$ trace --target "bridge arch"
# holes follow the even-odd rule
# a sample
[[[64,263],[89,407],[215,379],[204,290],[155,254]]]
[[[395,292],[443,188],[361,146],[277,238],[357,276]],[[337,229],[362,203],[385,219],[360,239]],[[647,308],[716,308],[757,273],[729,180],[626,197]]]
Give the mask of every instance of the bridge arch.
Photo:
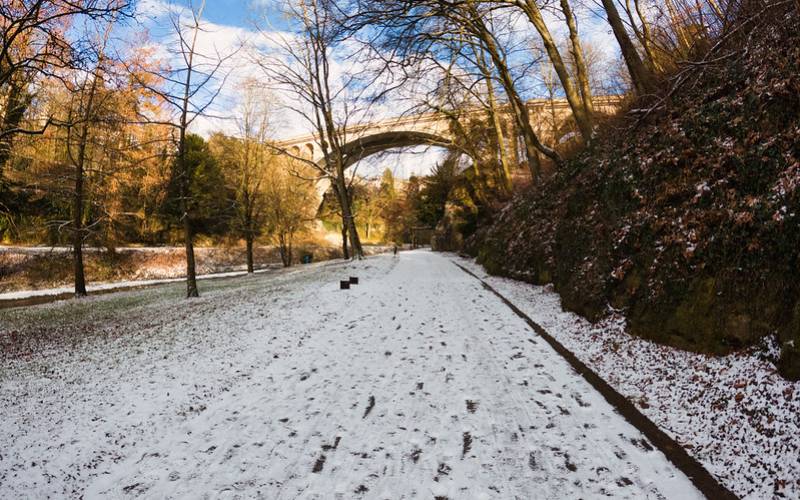
[[[348,125],[346,132],[349,137],[356,137],[343,146],[347,167],[375,153],[393,148],[423,145],[432,145],[460,151],[469,156],[469,152],[455,144],[450,137],[450,120],[441,113],[432,112],[409,116],[396,117],[373,122]],[[534,99],[527,102],[532,125],[543,138],[549,140],[563,140],[563,134],[559,133],[552,137],[550,120],[557,119],[560,128],[572,124],[571,108],[565,99]],[[276,142],[276,147],[293,155],[317,162],[321,162],[322,151],[318,144],[319,138],[313,133]],[[593,100],[595,109],[599,113],[612,114],[620,107],[620,96],[596,96]],[[500,110],[506,121],[513,120],[510,114],[510,110],[507,106]],[[476,113],[483,116],[487,110],[480,108],[466,110],[467,115]]]
[[[390,131],[372,134],[357,138],[343,145],[342,150],[345,161],[344,167],[348,168],[354,164],[370,156],[390,149],[426,145],[461,150],[449,138],[433,133],[413,131]]]

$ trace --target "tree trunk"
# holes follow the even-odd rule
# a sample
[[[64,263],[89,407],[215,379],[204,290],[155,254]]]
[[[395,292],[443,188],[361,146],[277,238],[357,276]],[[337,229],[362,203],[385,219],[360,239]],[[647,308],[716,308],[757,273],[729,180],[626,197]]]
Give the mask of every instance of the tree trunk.
[[[569,0],[560,0],[561,6],[569,31],[569,35],[572,47],[572,54],[575,65],[576,72],[576,76],[584,107],[584,111],[590,127],[593,126],[594,109],[593,104],[593,98],[590,85],[588,68],[586,64],[584,51],[583,51],[577,27],[577,23],[572,10],[569,4]]]
[[[539,163],[538,158],[538,151],[542,151],[547,156],[554,160],[557,164],[561,162],[560,156],[553,150],[545,146],[541,143],[532,127],[529,114],[525,103],[516,91],[513,84],[513,80],[508,72],[503,70],[501,74],[505,90],[509,96],[515,119],[518,128],[522,135],[526,155],[526,159],[530,168],[538,168]],[[537,170],[534,180],[534,182],[538,181],[540,176]]]
[[[648,22],[641,9],[639,0],[634,0],[634,5],[638,16],[641,22],[641,42],[649,62],[650,68],[655,72],[660,72],[662,68],[652,48],[652,36]]]
[[[353,259],[363,259],[363,251],[351,209],[350,198],[349,191],[345,182],[345,176],[344,169],[340,161],[338,161],[336,182],[340,193],[340,200],[342,212],[343,226],[347,226],[347,235],[350,241],[350,247]]]
[[[185,213],[183,221],[187,270],[186,274],[187,284],[187,298],[194,298],[199,297],[199,292],[197,287],[195,257],[193,243],[193,230],[191,226],[191,222],[187,214]]]
[[[76,165],[75,189],[73,203],[73,253],[75,296],[82,297],[87,295],[86,288],[82,248],[83,242],[83,229],[82,225],[83,205],[83,170],[82,165]]]
[[[178,157],[178,168],[181,179],[181,207],[183,222],[187,270],[186,274],[187,298],[195,298],[200,296],[196,280],[196,269],[193,242],[193,228],[189,213],[190,209],[189,202],[191,181],[190,174],[186,160],[186,136],[188,125],[189,104],[191,88],[191,79],[193,70],[194,42],[188,58],[186,81],[184,91],[179,130]]]
[[[542,144],[532,127],[529,114],[525,103],[517,91],[514,80],[499,50],[485,24],[474,10],[472,22],[473,22],[483,43],[485,48],[492,60],[511,105],[516,124],[523,138],[529,168],[537,170],[534,181],[538,181],[540,177],[538,170],[538,150],[551,159],[557,164],[561,164],[561,158],[556,151]]]
[[[345,222],[344,218],[342,218],[342,242],[343,256],[344,260],[349,260],[348,237],[347,225]]]
[[[246,243],[247,273],[254,273],[253,242],[253,236],[248,232],[246,239]]]
[[[544,20],[537,4],[532,0],[526,0],[523,8],[529,20],[539,33],[548,56],[561,83],[567,100],[573,113],[574,118],[583,139],[587,141],[591,138],[592,128],[590,117],[587,116],[585,102],[576,89],[556,44]],[[577,30],[573,18],[570,26],[571,16],[567,16],[567,22],[570,29],[571,40],[573,28]],[[562,8],[567,2],[562,0]],[[567,3],[567,11],[571,13]]]
[[[655,88],[655,83],[652,75],[642,61],[626,30],[623,22],[614,3],[614,0],[601,0],[607,15],[608,21],[617,40],[627,67],[635,92],[639,95],[646,95],[654,92]]]
[[[181,184],[181,207],[183,224],[186,259],[186,272],[187,298],[194,298],[199,297],[199,292],[196,280],[196,268],[193,241],[193,229],[191,220],[189,214],[189,204],[188,202],[190,194],[189,172],[185,160],[185,130],[181,130],[179,161],[179,168],[182,179]]]
[[[511,193],[512,189],[511,180],[511,174],[507,152],[505,139],[495,99],[493,86],[490,84],[486,86],[489,93],[489,111],[492,124],[494,129],[497,142],[501,172],[502,182],[504,189],[507,193]]]
[[[359,235],[357,230],[354,217],[351,212],[347,217],[348,227],[348,234],[352,250],[352,258],[361,260],[364,257],[363,250]],[[350,212],[349,202],[348,204],[348,212]]]
[[[513,155],[514,155],[514,160],[515,166],[519,167],[523,162],[523,158],[521,157],[520,144],[520,134],[517,126],[514,121],[509,122],[510,136],[514,140],[510,141]]]
[[[557,116],[554,99],[555,89],[548,89],[550,92],[549,98],[550,104],[550,114],[552,134],[552,139],[554,144],[557,144],[560,138],[559,135],[559,130]]]
[[[537,184],[541,179],[540,161],[538,151],[545,146],[539,141],[530,124],[530,120],[525,103],[518,99],[518,102],[514,102],[514,106],[518,109],[517,114],[520,127],[523,132],[522,136],[525,149],[527,163],[532,175],[532,181]],[[558,165],[560,162],[560,157],[554,151],[546,148],[555,155],[554,160]]]
[[[498,109],[495,93],[494,86],[492,82],[493,75],[485,60],[483,52],[483,46],[476,48],[476,60],[486,81],[486,85],[488,104],[488,113],[494,129],[498,148],[502,182],[504,190],[508,193],[512,191],[510,170],[504,135]]]
[[[181,179],[180,205],[182,214],[182,219],[184,234],[184,241],[186,257],[186,282],[187,298],[194,298],[199,297],[199,292],[196,280],[196,268],[193,241],[193,230],[192,223],[189,212],[190,212],[189,200],[190,194],[190,173],[187,166],[185,157],[186,139],[186,128],[181,128],[180,132],[178,158],[179,172]]]
[[[193,228],[190,215],[191,207],[189,201],[191,193],[191,177],[193,173],[189,169],[186,158],[186,137],[189,124],[189,115],[191,107],[191,98],[199,89],[193,91],[192,82],[196,43],[200,31],[199,20],[205,7],[205,0],[201,1],[199,12],[192,9],[191,13],[194,19],[193,32],[190,44],[181,34],[181,54],[185,63],[185,70],[186,74],[182,89],[183,93],[180,104],[180,116],[178,128],[179,133],[177,153],[177,165],[180,178],[180,205],[182,216],[186,257],[186,282],[187,298],[193,298],[200,297],[196,278],[196,268],[193,241]]]
[[[540,159],[538,153],[534,151],[532,159],[533,160],[529,165],[529,169],[531,176],[533,182],[537,182],[540,179],[541,165]]]
[[[10,86],[5,108],[3,119],[0,125],[0,132],[6,132],[18,128],[27,109],[30,102],[25,93],[24,89],[12,82]],[[0,138],[0,187],[2,187],[4,180],[4,172],[5,166],[11,155],[11,151],[14,134],[7,133]]]
[[[287,238],[287,234],[282,233],[278,235],[279,241],[279,249],[282,263],[284,267],[290,267],[292,264],[292,254],[291,237]]]
[[[82,124],[78,147],[78,155],[74,162],[75,176],[73,207],[73,219],[72,224],[75,296],[82,297],[87,295],[86,289],[85,276],[82,248],[84,235],[83,220],[84,190],[84,175],[90,124],[93,117],[93,106],[99,78],[99,66],[93,75],[88,95],[84,96],[86,100],[81,111]],[[84,85],[83,91],[87,90]]]

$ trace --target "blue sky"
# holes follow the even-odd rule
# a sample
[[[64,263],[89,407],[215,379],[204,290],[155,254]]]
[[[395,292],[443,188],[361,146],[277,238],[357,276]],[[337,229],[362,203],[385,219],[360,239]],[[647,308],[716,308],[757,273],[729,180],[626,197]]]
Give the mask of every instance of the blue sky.
[[[249,17],[251,16],[249,2],[238,0],[207,0],[206,11],[206,18],[212,22],[219,24],[238,26],[243,26],[247,25]]]
[[[266,3],[268,2],[263,1],[237,0],[206,0],[206,7],[204,18],[216,24],[248,28],[252,27],[254,17],[259,16],[263,16]],[[270,21],[273,23],[277,22],[279,17],[270,12]]]
[[[281,24],[279,15],[274,8],[268,7],[272,2],[268,0],[206,0],[206,4],[203,19],[218,25],[245,28],[252,28],[254,18],[263,16],[266,10],[269,14],[269,21],[274,24]],[[170,4],[179,9],[187,8],[190,0],[139,0],[138,5],[140,12],[146,16],[162,10]],[[199,6],[201,0],[191,0],[195,7]]]
[[[268,7],[271,2],[264,0],[206,0],[206,9],[203,17],[207,20],[216,24],[246,28],[252,28],[254,18],[261,18],[266,12],[269,16],[270,23],[274,25],[282,25],[281,20],[281,15],[273,8]],[[198,4],[200,0],[193,0]]]

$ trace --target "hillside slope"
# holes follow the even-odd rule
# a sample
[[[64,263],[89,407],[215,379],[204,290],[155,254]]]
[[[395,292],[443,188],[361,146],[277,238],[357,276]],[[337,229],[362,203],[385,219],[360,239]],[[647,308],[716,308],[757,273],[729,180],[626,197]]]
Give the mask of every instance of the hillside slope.
[[[554,283],[565,307],[595,321],[613,310],[623,310],[631,333],[686,349],[720,354],[752,344],[776,333],[783,349],[777,366],[786,378],[800,379],[800,127],[800,20],[795,3],[784,3],[721,42],[705,61],[673,78],[682,82],[670,96],[665,92],[662,106],[647,115],[632,113],[604,126],[597,141],[538,189],[518,197],[467,243],[489,271],[539,284]]]

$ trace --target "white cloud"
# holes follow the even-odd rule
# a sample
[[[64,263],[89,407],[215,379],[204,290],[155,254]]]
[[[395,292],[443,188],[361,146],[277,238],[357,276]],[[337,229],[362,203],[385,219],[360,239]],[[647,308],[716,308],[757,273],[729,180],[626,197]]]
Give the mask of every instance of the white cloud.
[[[241,27],[217,24],[200,19],[202,31],[198,35],[196,51],[198,55],[195,61],[199,72],[209,71],[220,58],[228,58],[218,72],[219,81],[210,83],[210,88],[225,81],[221,91],[208,111],[209,116],[199,116],[192,126],[192,131],[205,136],[219,129],[232,134],[235,130],[234,110],[238,105],[241,84],[247,77],[256,77],[257,73],[242,48],[256,33]],[[188,26],[191,20],[191,13],[183,4],[171,3],[161,0],[141,0],[137,6],[137,19],[150,34],[156,57],[165,61],[175,68],[182,67],[184,63],[176,52],[179,43],[171,17],[179,16],[181,25]],[[210,97],[211,91],[197,97],[197,104]]]

